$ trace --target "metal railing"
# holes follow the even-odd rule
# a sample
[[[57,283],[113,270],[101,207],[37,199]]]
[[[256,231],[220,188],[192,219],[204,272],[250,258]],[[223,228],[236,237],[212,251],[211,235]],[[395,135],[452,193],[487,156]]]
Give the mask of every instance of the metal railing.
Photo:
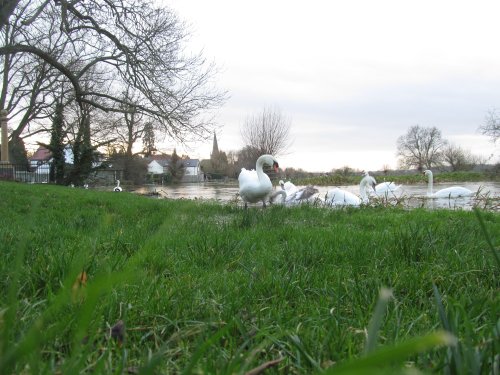
[[[50,182],[49,179],[50,164],[46,163],[35,167],[30,167],[25,165],[17,164],[4,163],[0,163],[0,180],[8,180],[29,183],[46,183]]]

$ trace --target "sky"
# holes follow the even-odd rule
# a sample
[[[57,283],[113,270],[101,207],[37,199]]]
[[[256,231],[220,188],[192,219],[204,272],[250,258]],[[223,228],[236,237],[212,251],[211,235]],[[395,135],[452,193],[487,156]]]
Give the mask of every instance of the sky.
[[[417,1],[395,0],[332,0],[328,1],[262,0],[245,1],[225,0],[163,0],[163,4],[176,11],[179,18],[187,23],[191,36],[186,48],[194,52],[199,51],[218,66],[217,88],[228,92],[228,101],[215,113],[219,149],[223,151],[238,150],[244,146],[240,131],[247,117],[261,113],[264,108],[275,108],[290,120],[292,144],[285,154],[276,156],[282,168],[301,168],[307,171],[325,172],[346,166],[362,170],[380,170],[385,165],[397,168],[396,141],[412,126],[437,127],[449,142],[486,158],[495,153],[492,161],[499,161],[499,147],[477,131],[489,111],[500,108],[500,35],[498,27],[500,1],[422,0]],[[213,145],[210,141],[191,145],[186,151],[192,158],[208,159]]]

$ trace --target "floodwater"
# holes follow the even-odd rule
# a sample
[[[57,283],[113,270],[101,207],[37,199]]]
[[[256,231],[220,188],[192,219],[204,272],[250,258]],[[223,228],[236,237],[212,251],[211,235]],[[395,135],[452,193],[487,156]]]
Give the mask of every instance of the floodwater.
[[[476,206],[495,211],[500,211],[500,182],[468,182],[464,183],[435,183],[433,188],[435,192],[441,189],[458,185],[478,193],[473,197],[447,199],[426,199],[427,184],[403,185],[395,195],[388,195],[385,199],[386,204],[394,204],[399,203],[408,208],[424,207],[428,208],[471,209]],[[177,199],[201,199],[218,201],[222,203],[233,202],[242,202],[238,197],[238,185],[234,182],[223,183],[213,182],[172,185],[146,185],[135,190],[134,193],[143,194],[149,194],[158,198]],[[318,186],[319,197],[324,198],[327,192],[336,186]],[[359,185],[338,186],[338,187],[359,195]],[[255,205],[261,206],[261,203]]]

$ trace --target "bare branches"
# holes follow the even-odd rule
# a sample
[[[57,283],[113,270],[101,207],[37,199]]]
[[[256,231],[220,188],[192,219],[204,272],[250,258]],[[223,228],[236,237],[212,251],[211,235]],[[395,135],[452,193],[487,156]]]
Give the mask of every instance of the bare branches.
[[[489,136],[494,143],[500,138],[500,118],[496,110],[492,109],[488,113],[483,124],[479,127],[479,131],[484,135]]]
[[[406,167],[415,167],[420,170],[438,165],[442,162],[442,149],[448,142],[442,138],[440,131],[435,127],[426,128],[415,125],[408,130],[407,134],[398,138],[397,143],[397,155],[401,166]]]
[[[15,2],[10,23],[13,29],[12,38],[2,40],[0,47],[0,57],[9,64],[10,71],[20,75],[24,74],[22,70],[15,71],[15,66],[8,60],[20,55],[33,64],[47,63],[60,76],[56,80],[62,89],[51,94],[55,96],[64,95],[67,103],[75,99],[81,106],[88,105],[103,111],[128,113],[134,111],[150,118],[156,129],[181,142],[191,137],[206,137],[211,133],[212,119],[205,113],[223,104],[226,94],[217,90],[212,84],[216,71],[215,66],[206,62],[201,55],[186,56],[184,52],[184,44],[188,35],[185,26],[172,11],[165,8],[155,8],[153,1],[131,0],[95,0],[81,1],[59,0],[54,2],[47,0],[21,0]],[[16,86],[9,84],[2,92],[5,104],[7,96],[15,94]],[[134,101],[127,101],[121,94],[125,89],[133,92]],[[9,76],[4,74],[3,81]]]
[[[241,131],[242,137],[246,145],[257,150],[262,154],[279,155],[286,151],[290,144],[290,129],[291,125],[290,120],[284,117],[279,110],[266,108],[261,114],[248,117]]]

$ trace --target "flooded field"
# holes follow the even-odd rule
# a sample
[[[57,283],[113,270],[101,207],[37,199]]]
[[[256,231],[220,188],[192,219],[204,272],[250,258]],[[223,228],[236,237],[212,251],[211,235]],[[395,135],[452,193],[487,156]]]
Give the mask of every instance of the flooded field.
[[[431,208],[470,209],[475,206],[490,209],[496,211],[500,211],[500,182],[475,182],[473,183],[439,183],[434,184],[434,191],[452,186],[459,185],[478,193],[473,197],[451,199],[430,199],[426,198],[427,188],[427,184],[409,185],[404,185],[394,194],[388,195],[386,200],[388,204],[395,204],[398,202],[408,208],[423,207]],[[238,187],[237,183],[224,183],[207,182],[203,183],[184,184],[174,185],[146,185],[133,191],[139,194],[151,194],[159,198],[178,199],[203,199],[219,201],[223,203],[228,202],[238,202]],[[318,197],[323,198],[329,190],[336,186],[318,186],[319,193]],[[359,195],[359,185],[338,186],[346,190]]]

